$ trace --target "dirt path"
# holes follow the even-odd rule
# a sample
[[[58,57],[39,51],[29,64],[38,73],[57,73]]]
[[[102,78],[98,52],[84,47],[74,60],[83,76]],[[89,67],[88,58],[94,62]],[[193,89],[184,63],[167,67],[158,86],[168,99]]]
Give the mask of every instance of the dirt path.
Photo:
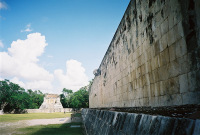
[[[1,135],[12,135],[12,134],[17,132],[15,131],[17,128],[21,128],[30,126],[41,125],[56,124],[60,124],[69,123],[71,122],[71,118],[69,117],[65,117],[67,118],[62,118],[46,119],[38,119],[28,120],[24,120],[16,122],[0,122],[0,131]]]

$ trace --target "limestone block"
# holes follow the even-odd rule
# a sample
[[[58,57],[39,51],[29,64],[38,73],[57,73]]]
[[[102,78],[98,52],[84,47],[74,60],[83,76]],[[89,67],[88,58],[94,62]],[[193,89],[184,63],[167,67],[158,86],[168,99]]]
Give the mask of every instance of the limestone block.
[[[151,52],[150,56],[152,59],[155,55],[155,50],[154,46],[152,46],[148,49],[150,49],[150,54]]]
[[[176,58],[176,50],[177,46],[176,48],[176,43],[175,43],[170,46],[169,47],[169,54],[170,62],[175,60]]]
[[[183,101],[182,100],[182,96],[179,94],[173,94],[172,97],[173,101],[173,105],[182,105]]]
[[[151,49],[147,49],[147,53],[148,59],[147,58],[148,62],[152,57],[151,56]]]
[[[151,71],[151,63],[152,62],[148,61],[144,64],[145,68],[145,73],[147,73]]]
[[[177,25],[178,33],[179,35],[177,36],[180,36],[182,39],[184,36],[184,32],[182,23],[184,22],[180,21]],[[180,38],[178,38],[178,39],[179,39]]]
[[[168,94],[164,96],[166,98],[164,98],[166,103],[164,104],[167,106],[172,106],[173,104],[173,100],[171,95]]]
[[[175,38],[174,33],[175,32],[174,27],[173,28],[169,30],[168,35],[168,44],[169,46],[173,44],[176,40],[176,36]]]
[[[124,101],[128,101],[128,94],[129,93],[126,92],[122,93],[123,102]]]
[[[169,77],[169,65],[165,65],[167,66],[163,66],[159,68],[158,69],[158,75],[159,81],[163,81],[168,79]]]
[[[137,89],[138,91],[138,98],[142,99],[144,96],[143,97],[144,93],[144,90],[141,88]]]
[[[145,73],[145,65],[143,65],[145,64],[141,65],[141,70],[140,68],[141,71],[141,75],[144,75]]]
[[[168,106],[168,96],[166,95],[162,96],[159,96],[159,100],[162,104],[164,106]]]
[[[139,77],[140,81],[139,79],[140,87],[141,89],[144,85],[143,84],[143,79],[142,81],[143,77],[144,76],[141,76]]]
[[[158,26],[155,30],[154,35],[155,42],[157,42],[161,37],[161,27]]]
[[[162,53],[161,51],[159,58],[160,56],[160,66],[161,66],[165,65],[169,63],[169,50],[167,47]]]
[[[138,67],[136,70],[136,78],[139,78],[141,74],[141,67]]]
[[[151,84],[150,86],[151,90],[151,97],[155,97],[155,84]]]
[[[165,19],[163,23],[161,25],[161,34],[162,36],[167,32],[169,31],[169,26],[168,19],[169,18]]]
[[[152,69],[153,70],[157,69],[159,67],[158,60],[159,55],[158,55],[154,57],[153,57],[151,61],[151,65]]]
[[[132,82],[133,81],[131,76],[131,72],[130,72],[127,77],[128,79],[128,83]]]
[[[191,61],[188,59],[188,55],[184,55],[184,56],[177,59],[179,66],[179,72],[180,74],[184,74],[189,72],[191,68],[191,64],[190,66]]]
[[[187,74],[182,74],[184,75],[180,75],[179,77],[180,89],[180,93],[183,93],[188,92],[189,88],[188,90],[188,79]]]
[[[183,34],[179,31],[178,24],[177,24],[173,27],[174,33],[175,41],[177,41],[181,39],[183,37],[181,35]]]
[[[167,48],[168,44],[168,33],[166,33],[162,36],[160,46],[160,52],[161,52]]]
[[[150,84],[150,80],[149,73],[147,73],[146,75],[145,73],[146,81],[146,85],[149,85]]]
[[[170,78],[174,77],[180,74],[180,66],[177,60],[175,60],[169,63],[169,65],[168,74]]]
[[[166,94],[166,87],[165,83],[166,85],[165,81],[161,81],[159,82],[160,88],[160,96],[162,96]]]
[[[181,10],[179,4],[175,5],[178,7],[175,9],[174,16],[174,25],[178,24],[183,18],[182,19]]]
[[[169,28],[169,30],[173,28],[174,24],[174,18],[172,14],[170,14],[168,18]]]
[[[200,101],[200,92],[186,92],[188,93],[184,93],[182,94],[183,104],[198,104]]]
[[[146,79],[146,75],[144,75],[140,78],[142,78],[142,87],[146,85],[147,83]]]
[[[158,82],[159,80],[158,70],[157,69],[153,71],[152,70],[153,78],[154,82]]]
[[[180,86],[179,82],[179,78],[177,77],[175,77],[168,80],[167,90],[167,94],[169,94],[170,95],[179,93]]]
[[[153,77],[153,73],[151,72],[149,72],[150,84],[154,83],[155,82]]]
[[[177,58],[182,56],[186,54],[187,52],[187,47],[186,42],[184,38],[182,38],[177,42],[176,49],[176,56]]]
[[[158,39],[155,43],[154,48],[155,46],[155,55],[158,55],[160,52],[160,47],[161,41],[159,40]]]
[[[194,70],[193,72],[189,72],[188,75],[188,81],[189,87],[189,91],[195,91],[197,89],[196,85],[197,87],[197,82],[196,77],[197,79],[196,74],[196,73]]]
[[[156,97],[160,96],[160,83],[158,82],[156,83],[155,84],[155,91],[154,89],[155,93],[154,91]]]

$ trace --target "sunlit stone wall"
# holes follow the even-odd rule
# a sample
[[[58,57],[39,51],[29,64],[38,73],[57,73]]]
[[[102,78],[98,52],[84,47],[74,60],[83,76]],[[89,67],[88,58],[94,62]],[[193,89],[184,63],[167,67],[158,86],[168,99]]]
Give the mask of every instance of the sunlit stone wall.
[[[200,0],[131,0],[131,1],[124,15],[101,63],[98,70],[95,71],[95,78],[90,92],[89,101],[90,108],[103,107],[125,107],[148,106],[166,106],[190,104],[196,104],[200,103],[200,23]]]

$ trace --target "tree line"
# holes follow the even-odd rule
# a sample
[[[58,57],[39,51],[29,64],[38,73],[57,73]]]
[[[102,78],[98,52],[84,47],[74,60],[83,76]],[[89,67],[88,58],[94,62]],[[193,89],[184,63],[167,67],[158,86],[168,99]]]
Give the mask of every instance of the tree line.
[[[5,112],[12,112],[12,111],[16,112],[20,112],[24,110],[25,109],[38,109],[42,103],[43,101],[44,95],[40,90],[36,90],[34,91],[30,89],[29,88],[26,92],[25,89],[21,87],[17,84],[13,83],[8,80],[4,79],[6,80],[0,81],[0,109],[4,111]]]
[[[89,106],[89,92],[88,92],[93,82],[93,80],[88,83],[90,84],[86,86],[79,89],[78,91],[74,92],[72,91],[74,90],[64,88],[62,92],[62,94],[60,94],[60,96],[61,102],[64,108],[88,108]]]
[[[14,112],[12,111],[16,112],[14,113],[23,112],[24,109],[38,109],[41,105],[43,102],[43,101],[45,94],[43,94],[40,90],[36,90],[34,91],[30,89],[26,90],[18,85],[18,84],[13,83],[8,80],[4,79],[6,80],[0,81],[0,110],[2,110],[5,112]],[[89,85],[86,86],[79,89],[78,91],[74,92],[72,90],[64,88],[62,92],[62,94],[60,94],[60,99],[62,104],[64,108],[85,108],[89,107],[89,95],[88,90],[90,87],[92,83],[92,81],[90,81]]]

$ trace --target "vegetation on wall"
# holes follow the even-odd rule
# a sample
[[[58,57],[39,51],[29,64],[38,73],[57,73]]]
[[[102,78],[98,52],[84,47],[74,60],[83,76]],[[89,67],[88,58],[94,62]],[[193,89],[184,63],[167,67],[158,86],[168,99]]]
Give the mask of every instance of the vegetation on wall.
[[[44,94],[39,90],[35,91],[33,91],[30,89],[26,91],[25,90],[25,89],[21,87],[17,84],[13,83],[8,80],[2,80],[4,81],[0,81],[0,109],[3,109],[5,113],[6,112],[13,112],[11,111],[19,112],[25,109],[38,109],[42,103],[43,101]]]

